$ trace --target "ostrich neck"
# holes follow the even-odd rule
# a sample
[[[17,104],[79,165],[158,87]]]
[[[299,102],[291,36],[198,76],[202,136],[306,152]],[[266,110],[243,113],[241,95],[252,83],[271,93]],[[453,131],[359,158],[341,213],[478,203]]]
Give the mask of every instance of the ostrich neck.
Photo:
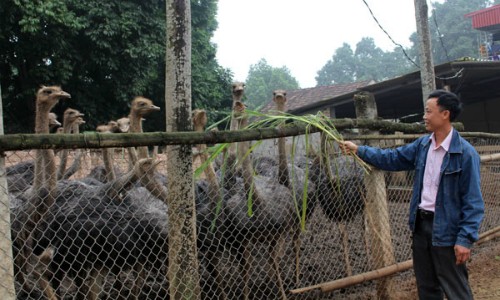
[[[242,175],[244,183],[244,187],[248,198],[250,197],[254,205],[258,205],[261,202],[260,199],[259,193],[254,184],[254,171],[252,167],[250,159],[250,155],[246,155],[249,150],[250,146],[250,142],[248,141],[238,142],[238,161],[242,161]],[[248,120],[245,115],[240,121],[241,128],[245,128],[248,124]]]
[[[73,122],[73,123],[70,130],[71,130],[71,132],[75,134],[79,134],[79,125],[77,121]]]
[[[56,168],[53,149],[38,149],[36,153],[35,166],[35,176],[33,188],[35,198],[42,191],[42,187],[45,182],[45,187],[48,191],[48,195],[38,207],[36,207],[36,213],[29,217],[36,223],[42,218],[55,201],[56,181],[57,183],[56,172]],[[49,134],[49,113],[52,107],[43,104],[37,103],[36,110],[36,121],[35,132],[38,134]]]
[[[136,113],[138,112],[132,111],[129,117],[130,123],[130,132],[135,133],[141,133],[143,132],[142,127],[141,116],[140,116]]]
[[[290,182],[287,158],[286,151],[286,145],[285,138],[281,136],[278,140],[278,149],[279,155],[278,153],[279,161],[278,166],[279,170],[278,175],[278,179],[279,183],[288,187],[290,187]]]
[[[120,177],[115,179],[108,184],[101,187],[101,189],[104,189],[107,196],[112,199],[115,199],[119,197],[120,193],[127,189],[138,180],[138,176],[135,169],[133,169],[128,172]]]
[[[279,161],[278,168],[278,179],[279,183],[288,187],[290,187],[290,178],[286,153],[286,139],[285,137],[281,137],[279,138],[278,139],[278,155]],[[277,103],[277,110],[284,113],[285,107],[284,103],[278,102]]]
[[[106,177],[106,178],[108,182],[112,181],[116,179],[116,176],[114,172],[112,156],[114,149],[112,148],[104,148],[103,150],[102,148],[103,162],[105,167]]]
[[[142,125],[142,120],[141,122],[142,117],[136,112],[132,111],[129,117],[130,119],[130,132],[133,133],[141,133],[143,132]],[[145,146],[141,147],[137,147],[137,156],[136,154],[137,159],[133,158],[131,159],[134,163],[139,159],[146,158],[149,156],[148,153],[148,148]],[[133,154],[132,154],[132,158],[135,155]]]
[[[72,122],[68,122],[66,120],[63,125],[63,133],[67,133],[67,134],[71,133],[73,128],[74,128],[74,124]]]
[[[197,144],[196,148],[197,147],[200,154],[202,154],[206,149],[206,144]],[[195,132],[204,132],[204,126],[200,125],[194,125],[194,128]]]
[[[216,207],[219,199],[219,192],[220,188],[213,165],[210,161],[204,170],[204,173],[207,179],[209,186],[209,193],[210,205],[211,211],[215,212]],[[209,156],[206,152],[207,147],[206,144],[198,144],[197,147],[200,154],[201,164],[205,164],[209,160]],[[197,132],[204,132],[205,130],[204,125],[199,124],[195,124],[193,129]]]
[[[167,190],[163,185],[158,182],[154,176],[154,172],[148,172],[142,176],[141,176],[140,180],[143,186],[153,195],[167,204],[167,199],[168,195]]]
[[[36,108],[35,133],[43,134],[45,133],[49,133],[49,114],[52,107],[42,104],[37,103]]]
[[[38,149],[36,153],[34,189],[35,192],[39,192],[45,180],[47,186],[46,186],[49,191],[53,191],[55,189],[56,177],[56,170],[54,158],[54,152],[51,150]],[[49,134],[49,114],[52,107],[42,103],[37,102],[36,108],[35,127],[35,132],[38,134]]]

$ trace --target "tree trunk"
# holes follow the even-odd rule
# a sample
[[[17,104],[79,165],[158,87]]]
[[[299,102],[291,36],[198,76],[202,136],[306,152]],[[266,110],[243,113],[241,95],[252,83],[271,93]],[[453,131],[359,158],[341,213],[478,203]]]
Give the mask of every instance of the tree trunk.
[[[0,233],[0,249],[2,249],[2,253],[0,260],[0,283],[0,295],[2,295],[2,299],[11,300],[15,299],[13,261],[12,246],[10,224],[10,208],[9,199],[7,191],[7,184],[5,164],[5,156],[0,154],[0,190],[6,191],[0,194]],[[0,89],[0,136],[4,136],[3,117],[3,104],[1,94],[1,86]]]
[[[167,147],[168,160],[167,165],[169,194],[167,199],[169,224],[169,259],[168,274],[171,299],[200,299],[200,292],[198,268],[196,236],[196,214],[194,196],[192,160],[192,145],[172,145]],[[189,0],[166,0],[167,33],[166,58],[166,116],[167,132],[186,131],[192,131],[191,112],[191,13]]]
[[[365,176],[364,180],[366,192],[365,205],[366,235],[369,240],[371,259],[373,265],[372,269],[379,269],[394,264],[395,261],[390,228],[385,180],[383,171],[373,168],[371,172]],[[357,118],[372,119],[377,118],[377,110],[375,100],[373,94],[363,92],[355,95],[354,100]],[[393,281],[391,278],[386,278],[377,282],[377,299],[392,299]],[[373,140],[368,142],[370,146],[378,147],[380,142]]]
[[[415,6],[415,10],[417,33],[419,44],[420,71],[422,88],[423,102],[423,107],[425,108],[427,97],[432,91],[436,89],[435,76],[431,48],[431,44],[428,20],[428,8],[426,0],[414,0]]]

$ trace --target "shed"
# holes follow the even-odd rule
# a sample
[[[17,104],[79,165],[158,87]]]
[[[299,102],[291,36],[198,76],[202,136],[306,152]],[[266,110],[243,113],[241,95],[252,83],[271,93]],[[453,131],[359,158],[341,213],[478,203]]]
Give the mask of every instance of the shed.
[[[287,112],[298,115],[327,111],[331,117],[342,118],[355,118],[355,113],[353,99],[354,94],[360,91],[366,91],[374,94],[377,105],[378,113],[381,118],[394,120],[400,122],[421,122],[424,108],[421,86],[420,70],[391,79],[376,83],[367,81],[350,84],[318,87],[301,90],[287,91],[288,107]],[[435,66],[436,84],[438,88],[447,88],[460,96],[464,106],[463,112],[457,120],[463,123],[467,131],[495,132],[500,134],[500,118],[497,114],[500,110],[500,61],[472,61],[454,61]],[[264,110],[274,109],[272,101],[265,106]]]

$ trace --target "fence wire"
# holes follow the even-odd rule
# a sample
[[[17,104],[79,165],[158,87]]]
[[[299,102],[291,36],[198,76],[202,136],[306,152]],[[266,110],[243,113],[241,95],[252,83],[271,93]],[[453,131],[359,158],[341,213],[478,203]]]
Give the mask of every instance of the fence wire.
[[[411,240],[407,223],[413,176],[412,172],[380,172],[378,181],[369,182],[363,168],[351,157],[342,156],[332,145],[326,148],[327,155],[322,155],[320,143],[297,147],[291,138],[286,144],[288,166],[280,170],[277,143],[268,140],[249,154],[240,148],[234,153],[219,156],[205,168],[207,155],[194,151],[194,166],[205,169],[195,180],[199,269],[203,299],[281,299],[311,299],[366,298],[375,297],[376,282],[369,282],[323,294],[317,289],[302,294],[292,295],[289,290],[314,285],[377,269],[381,261],[386,265],[411,259]],[[143,159],[132,165],[126,148],[97,150],[83,149],[58,151],[52,160],[48,151],[12,151],[5,154],[8,190],[0,190],[9,200],[10,218],[13,255],[7,257],[14,266],[15,296],[19,299],[168,299],[169,283],[167,278],[168,254],[167,158],[163,152],[150,151],[151,159]],[[500,161],[490,161],[481,165],[482,189],[486,207],[486,215],[481,227],[482,232],[499,226],[500,208],[497,198],[500,182]],[[471,138],[471,142],[480,154],[500,154],[500,140]],[[398,289],[414,289],[412,269],[392,277]],[[386,206],[378,207],[367,200],[374,194],[384,197]],[[55,190],[45,183],[51,173],[58,177]],[[41,155],[42,172],[35,174],[37,155]],[[398,146],[392,140],[387,146]]]

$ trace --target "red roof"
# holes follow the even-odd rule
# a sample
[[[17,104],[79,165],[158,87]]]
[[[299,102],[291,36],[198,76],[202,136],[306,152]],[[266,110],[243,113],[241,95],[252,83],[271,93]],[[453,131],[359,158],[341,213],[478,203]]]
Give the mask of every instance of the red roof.
[[[466,14],[465,17],[472,17],[472,25],[475,30],[481,28],[500,24],[500,4],[477,11]]]

